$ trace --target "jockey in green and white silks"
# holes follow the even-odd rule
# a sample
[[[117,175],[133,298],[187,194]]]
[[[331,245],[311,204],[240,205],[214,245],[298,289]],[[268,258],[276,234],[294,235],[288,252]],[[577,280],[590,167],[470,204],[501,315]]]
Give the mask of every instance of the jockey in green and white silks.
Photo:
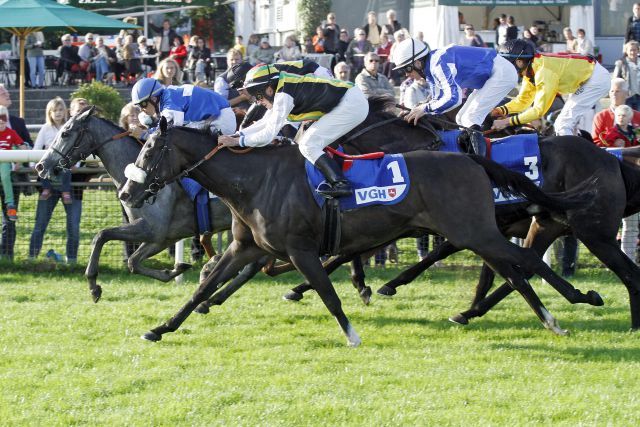
[[[247,74],[244,89],[271,111],[267,116],[232,137],[222,137],[218,140],[225,146],[247,146],[256,147],[269,145],[287,120],[292,121],[316,120],[314,124],[308,128],[298,142],[299,148],[303,156],[317,167],[324,174],[329,188],[320,188],[319,192],[328,197],[340,197],[352,194],[352,188],[335,162],[322,151],[325,147],[354,128],[365,119],[369,111],[368,102],[361,90],[352,83],[316,76],[312,74],[300,75],[278,71],[273,65],[262,64],[255,67]]]

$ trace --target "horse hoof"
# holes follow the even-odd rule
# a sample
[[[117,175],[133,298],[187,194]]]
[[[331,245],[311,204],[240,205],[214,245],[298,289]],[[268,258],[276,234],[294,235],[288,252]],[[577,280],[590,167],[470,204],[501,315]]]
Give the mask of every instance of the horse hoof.
[[[151,331],[148,332],[141,336],[142,339],[153,342],[157,342],[161,340],[162,338],[162,336],[155,333]]]
[[[382,296],[390,297],[396,294],[397,293],[396,289],[391,287],[387,285],[383,286],[377,290],[377,294],[381,295]]]
[[[207,302],[204,302],[197,306],[197,307],[194,311],[199,314],[207,314],[210,312],[209,307],[206,303]]]
[[[371,300],[372,292],[371,288],[367,285],[360,293],[361,300],[362,300],[365,305],[369,305]]]
[[[449,319],[448,320],[453,323],[460,325],[468,325],[469,321],[462,313],[449,317]]]
[[[302,300],[303,298],[303,294],[293,291],[291,291],[286,294],[283,297],[284,300],[296,302]]]
[[[102,290],[101,286],[97,285],[96,288],[91,291],[93,302],[96,303],[100,300],[102,294]]]
[[[595,291],[590,289],[587,293],[588,301],[589,299],[589,304],[595,306],[603,306],[604,302],[600,295]]]

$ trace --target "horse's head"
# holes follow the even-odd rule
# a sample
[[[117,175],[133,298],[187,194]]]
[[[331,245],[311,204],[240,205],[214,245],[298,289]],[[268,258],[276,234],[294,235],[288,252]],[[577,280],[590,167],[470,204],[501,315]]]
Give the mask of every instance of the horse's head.
[[[135,208],[141,207],[145,200],[155,195],[171,180],[179,174],[179,165],[174,161],[168,135],[168,125],[166,119],[162,117],[157,131],[150,135],[134,163],[129,164],[125,169],[127,180],[119,192],[119,197],[127,206]]]
[[[77,162],[86,158],[95,150],[97,142],[88,130],[88,122],[96,107],[92,106],[76,116],[68,120],[62,127],[57,134],[54,141],[49,148],[41,160],[36,164],[35,168],[40,178],[50,178],[52,174],[55,175],[61,171],[69,168]]]

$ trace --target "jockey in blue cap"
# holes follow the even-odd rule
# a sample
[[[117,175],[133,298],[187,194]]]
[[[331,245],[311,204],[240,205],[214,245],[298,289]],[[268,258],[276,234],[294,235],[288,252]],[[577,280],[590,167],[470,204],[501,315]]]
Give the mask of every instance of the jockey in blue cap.
[[[463,101],[463,89],[474,89],[456,116],[456,123],[467,128],[471,144],[476,154],[484,155],[486,151],[485,141],[481,132],[481,126],[486,117],[499,102],[517,85],[518,76],[510,62],[498,55],[494,49],[452,45],[439,49],[433,50],[424,42],[411,38],[400,42],[396,48],[392,60],[396,65],[395,69],[402,69],[414,79],[425,78],[433,90],[433,98],[427,103],[416,106],[406,117],[407,121],[416,123],[419,118],[426,114],[442,114],[461,105]]]
[[[147,116],[141,122],[147,126],[151,126],[154,118],[159,119],[158,115],[163,116],[174,125],[196,127],[201,126],[203,121],[211,121],[209,126],[214,127],[223,134],[233,134],[236,129],[236,121],[235,116],[227,100],[220,95],[210,90],[191,85],[173,86],[164,87],[158,80],[151,78],[143,78],[136,83],[132,90],[132,103],[140,106],[142,110]],[[142,136],[142,131],[134,129],[132,134],[137,137]]]

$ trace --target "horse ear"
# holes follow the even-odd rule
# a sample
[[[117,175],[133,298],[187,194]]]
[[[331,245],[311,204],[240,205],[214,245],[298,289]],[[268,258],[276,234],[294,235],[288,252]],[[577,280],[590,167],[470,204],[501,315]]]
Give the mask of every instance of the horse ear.
[[[166,117],[162,116],[160,120],[159,127],[160,127],[161,135],[165,135],[167,131],[168,125],[168,123]]]

